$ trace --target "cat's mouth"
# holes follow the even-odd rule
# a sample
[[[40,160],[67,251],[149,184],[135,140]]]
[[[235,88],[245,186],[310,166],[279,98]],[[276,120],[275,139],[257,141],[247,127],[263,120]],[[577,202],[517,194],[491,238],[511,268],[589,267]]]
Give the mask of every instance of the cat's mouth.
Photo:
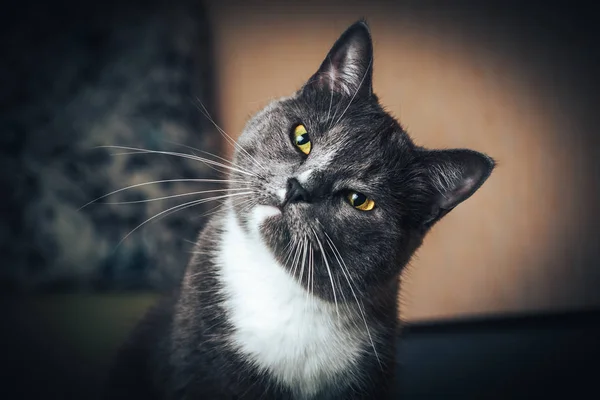
[[[320,231],[318,226],[312,223],[310,216],[311,203],[299,201],[290,201],[289,195],[289,191],[283,188],[279,190],[273,186],[261,187],[258,191],[258,197],[252,208],[244,212],[249,229],[272,245],[278,247],[291,241],[299,240],[302,238],[314,236],[314,230]]]
[[[251,223],[263,237],[278,237],[278,242],[284,238],[288,238],[289,240],[293,240],[304,237],[310,237],[314,235],[314,229],[319,229],[307,217],[307,210],[308,204],[289,204],[283,207],[279,205],[274,205],[258,204],[253,209],[251,215]]]
[[[283,215],[281,209],[276,206],[259,204],[253,208],[252,212],[252,216],[253,224],[259,227],[263,225],[268,219]]]

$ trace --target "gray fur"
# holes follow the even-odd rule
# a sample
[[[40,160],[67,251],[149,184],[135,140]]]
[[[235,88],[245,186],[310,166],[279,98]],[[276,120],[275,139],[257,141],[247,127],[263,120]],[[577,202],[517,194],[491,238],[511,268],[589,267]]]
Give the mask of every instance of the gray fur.
[[[150,373],[165,378],[145,380],[156,387],[157,398],[315,398],[319,399],[382,398],[391,395],[397,327],[398,277],[431,226],[458,204],[474,193],[490,174],[494,164],[488,156],[469,150],[430,151],[416,146],[397,121],[383,110],[371,88],[372,48],[369,30],[364,22],[355,23],[340,37],[315,75],[295,95],[273,102],[249,121],[237,143],[233,164],[240,170],[231,172],[231,189],[250,189],[252,194],[232,198],[201,235],[181,288],[171,304],[161,311],[169,333],[159,337],[158,344],[150,349]],[[345,366],[341,371],[321,366],[314,375],[304,378],[303,369],[315,370],[314,355],[296,348],[281,348],[281,353],[290,353],[289,363],[303,363],[290,375],[278,364],[245,350],[244,345],[254,341],[266,353],[279,344],[262,340],[272,336],[288,344],[287,337],[277,336],[278,332],[288,332],[288,319],[297,329],[289,334],[311,344],[311,331],[322,327],[309,325],[324,315],[328,318],[327,340],[319,350],[335,356],[330,362]],[[317,306],[308,312],[299,300],[296,312],[306,314],[307,327],[293,317],[278,319],[274,310],[275,331],[252,326],[246,335],[238,335],[239,326],[249,326],[231,305],[257,312],[235,298],[250,302],[267,292],[287,296],[271,283],[293,291],[299,287]],[[245,242],[256,243],[255,253],[275,258],[278,262],[256,261],[251,252],[236,259],[242,240],[227,240],[232,225],[241,227]],[[292,143],[292,131],[299,122],[306,126],[313,147],[307,156]],[[357,191],[375,200],[376,206],[368,212],[355,209],[346,199],[348,191]],[[300,251],[307,246],[313,250],[314,274],[307,268],[297,269]],[[255,318],[269,312],[270,300],[287,310],[287,300],[267,296]],[[249,279],[262,274],[274,265],[278,266],[267,282]],[[257,210],[268,212],[258,224],[256,220]],[[295,261],[289,262],[290,249]]]

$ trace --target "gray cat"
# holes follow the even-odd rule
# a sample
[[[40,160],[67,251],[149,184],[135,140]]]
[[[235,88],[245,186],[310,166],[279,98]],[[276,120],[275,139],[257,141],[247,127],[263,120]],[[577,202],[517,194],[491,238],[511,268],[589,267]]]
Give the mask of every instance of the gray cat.
[[[295,95],[273,102],[250,120],[238,140],[230,175],[231,196],[202,232],[178,292],[150,312],[120,353],[112,376],[110,398],[177,399],[381,399],[393,393],[399,275],[431,226],[477,190],[489,176],[495,164],[489,156],[470,150],[429,150],[416,146],[396,120],[384,111],[372,89],[372,42],[367,24],[361,20],[345,30],[316,72]]]

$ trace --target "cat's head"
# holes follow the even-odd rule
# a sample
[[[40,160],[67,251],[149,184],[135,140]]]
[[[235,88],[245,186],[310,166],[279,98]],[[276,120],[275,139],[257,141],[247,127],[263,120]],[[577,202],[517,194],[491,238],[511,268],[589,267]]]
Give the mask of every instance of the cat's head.
[[[354,301],[353,297],[395,279],[421,242],[428,229],[448,212],[475,192],[491,173],[494,163],[489,156],[470,150],[429,150],[416,146],[397,121],[382,108],[372,90],[373,49],[368,26],[361,21],[349,27],[335,43],[318,70],[295,95],[271,103],[248,122],[236,145],[234,162],[243,172],[232,173],[233,187],[246,188],[254,192],[251,196],[233,197],[234,209],[244,229],[264,242],[290,274],[320,297],[331,300],[336,296],[338,301]]]

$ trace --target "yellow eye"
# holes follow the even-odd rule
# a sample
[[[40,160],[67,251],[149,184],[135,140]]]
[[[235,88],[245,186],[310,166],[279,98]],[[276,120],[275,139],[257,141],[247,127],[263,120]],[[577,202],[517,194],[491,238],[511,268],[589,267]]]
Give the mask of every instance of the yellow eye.
[[[300,149],[304,154],[308,155],[311,150],[311,143],[310,138],[306,129],[304,125],[300,124],[294,129],[293,136],[293,141],[294,145]]]
[[[356,192],[351,192],[346,196],[350,204],[357,209],[364,211],[369,211],[373,209],[376,203],[371,199],[360,193]]]

